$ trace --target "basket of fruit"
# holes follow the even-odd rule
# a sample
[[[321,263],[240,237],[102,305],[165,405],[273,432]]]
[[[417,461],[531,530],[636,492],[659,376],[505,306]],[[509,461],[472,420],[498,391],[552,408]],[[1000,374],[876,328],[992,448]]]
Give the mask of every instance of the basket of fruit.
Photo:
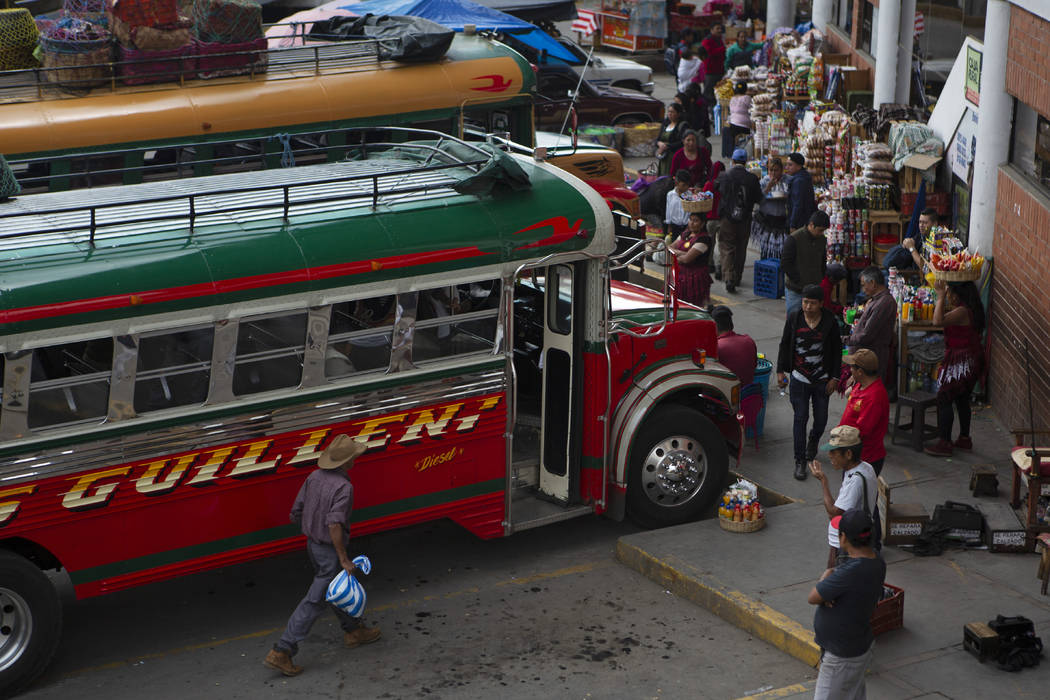
[[[724,493],[718,509],[718,519],[720,527],[726,531],[743,533],[752,532],[762,529],[766,523],[764,511],[758,499],[757,487],[751,482],[740,479]]]
[[[964,250],[950,255],[942,255],[935,253],[929,258],[934,278],[947,282],[970,281],[977,280],[980,276],[984,258],[979,254],[970,255],[969,251]]]

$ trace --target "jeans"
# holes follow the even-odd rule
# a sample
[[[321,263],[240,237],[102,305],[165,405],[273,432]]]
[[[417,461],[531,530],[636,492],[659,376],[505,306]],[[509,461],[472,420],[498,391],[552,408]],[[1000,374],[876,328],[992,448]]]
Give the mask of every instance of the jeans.
[[[950,443],[954,419],[954,412],[957,411],[959,415],[959,435],[968,437],[970,433],[971,413],[970,392],[964,392],[953,400],[937,398],[938,429],[940,438]]]
[[[794,414],[793,432],[794,442],[794,461],[808,461],[815,458],[819,442],[827,424],[829,399],[824,381],[812,384],[792,378],[789,384],[789,396]],[[807,437],[807,424],[809,419],[810,405],[812,405],[813,425]]]
[[[298,643],[305,639],[317,618],[327,609],[332,610],[345,632],[351,632],[362,626],[362,622],[327,602],[325,598],[329,584],[342,568],[333,545],[307,541],[307,553],[314,570],[314,576],[306,595],[294,610],[280,639],[274,648],[294,656],[298,650]]]
[[[786,287],[785,288],[785,293],[786,315],[790,315],[792,313],[801,309],[801,305],[802,297],[801,292],[796,292]]]

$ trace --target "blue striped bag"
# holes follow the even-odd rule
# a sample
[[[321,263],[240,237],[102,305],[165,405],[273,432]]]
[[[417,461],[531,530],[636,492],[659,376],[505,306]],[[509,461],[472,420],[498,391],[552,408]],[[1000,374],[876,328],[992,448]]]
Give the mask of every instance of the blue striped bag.
[[[341,570],[331,582],[328,587],[326,600],[351,616],[358,617],[362,615],[366,602],[366,592],[359,582],[353,577],[347,574],[346,570]],[[367,576],[371,571],[371,561],[365,555],[360,555],[352,560],[357,568]]]

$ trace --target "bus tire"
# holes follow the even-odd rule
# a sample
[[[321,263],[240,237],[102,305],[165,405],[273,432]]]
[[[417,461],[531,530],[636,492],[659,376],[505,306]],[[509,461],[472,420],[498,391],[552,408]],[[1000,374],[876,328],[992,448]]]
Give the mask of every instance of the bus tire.
[[[643,527],[654,528],[692,521],[713,505],[725,483],[728,472],[729,455],[725,440],[715,425],[699,411],[680,405],[668,405],[655,409],[638,432],[632,449],[627,494],[627,510],[632,519]]]
[[[30,561],[9,551],[0,551],[0,698],[19,691],[33,680],[46,668],[54,653],[60,637],[62,624],[62,606],[57,590],[45,574]]]

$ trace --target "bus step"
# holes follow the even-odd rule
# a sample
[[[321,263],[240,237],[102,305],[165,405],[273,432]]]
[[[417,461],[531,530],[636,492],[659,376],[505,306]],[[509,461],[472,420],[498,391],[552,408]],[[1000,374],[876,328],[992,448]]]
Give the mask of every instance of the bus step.
[[[589,505],[580,505],[566,506],[531,497],[532,498],[514,498],[511,509],[511,532],[518,532],[577,517],[593,512],[593,507]]]

